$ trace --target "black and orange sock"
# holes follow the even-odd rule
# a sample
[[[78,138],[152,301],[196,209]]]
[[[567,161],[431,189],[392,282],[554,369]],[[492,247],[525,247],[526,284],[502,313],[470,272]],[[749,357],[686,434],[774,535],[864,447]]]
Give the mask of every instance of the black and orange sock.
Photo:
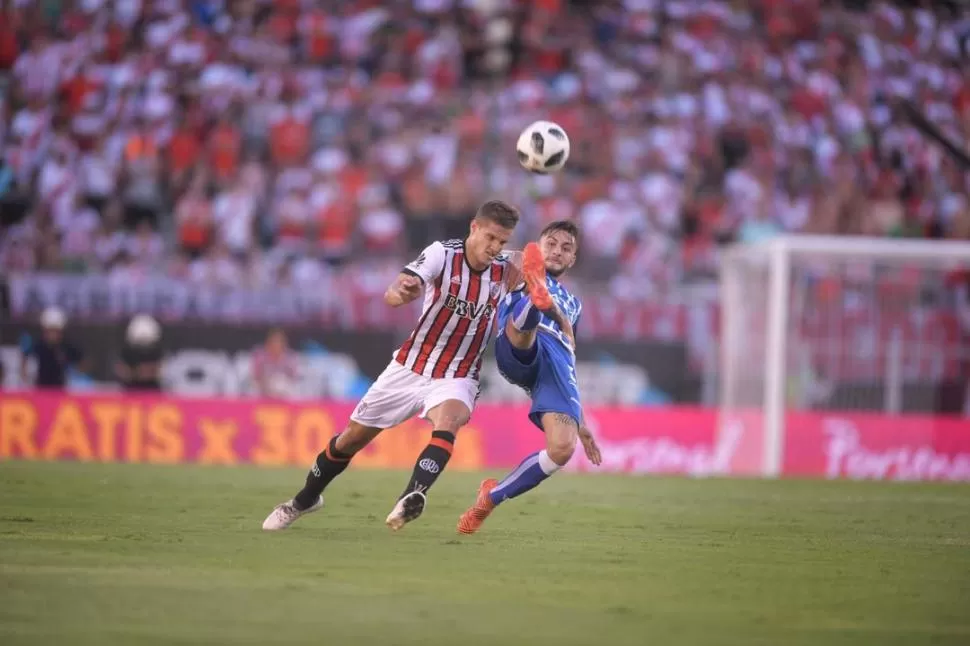
[[[317,457],[306,478],[305,486],[294,498],[295,505],[300,509],[306,509],[315,504],[319,496],[332,480],[345,470],[350,462],[352,455],[340,451],[336,448],[337,436],[334,436],[324,450]]]
[[[445,468],[451,456],[454,447],[455,435],[449,431],[435,430],[432,434],[432,438],[417,459],[412,476],[401,497],[415,491],[427,492]]]

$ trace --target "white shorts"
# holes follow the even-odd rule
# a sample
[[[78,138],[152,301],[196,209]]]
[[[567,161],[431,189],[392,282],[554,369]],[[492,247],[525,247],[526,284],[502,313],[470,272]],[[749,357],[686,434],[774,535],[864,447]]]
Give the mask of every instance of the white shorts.
[[[366,426],[384,429],[403,423],[418,413],[423,419],[431,409],[447,400],[455,399],[464,403],[472,412],[479,393],[479,381],[471,378],[433,378],[418,374],[393,359],[360,401],[351,416],[351,420]]]

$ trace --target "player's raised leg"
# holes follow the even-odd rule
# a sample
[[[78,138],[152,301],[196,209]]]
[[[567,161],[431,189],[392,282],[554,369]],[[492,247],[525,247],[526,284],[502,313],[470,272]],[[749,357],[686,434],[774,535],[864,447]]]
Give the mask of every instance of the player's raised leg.
[[[364,425],[358,422],[351,420],[345,430],[332,438],[325,449],[319,453],[307,475],[304,486],[291,500],[277,505],[263,523],[263,529],[271,531],[285,529],[301,516],[319,509],[323,506],[322,492],[331,482],[346,469],[354,455],[376,437],[383,429]]]
[[[546,282],[547,272],[544,264],[542,252],[536,243],[528,243],[523,251],[522,275],[526,285],[526,290],[512,293],[507,297],[511,302],[511,313],[506,319],[503,331],[518,359],[528,363],[533,358],[538,329],[543,312],[557,323],[574,346],[575,344],[572,327],[556,306]]]
[[[515,360],[524,365],[533,364],[537,353],[536,339],[542,312],[536,301],[551,304],[551,298],[545,285],[546,274],[544,266],[535,262],[536,253],[541,261],[541,253],[535,243],[529,243],[523,253],[523,274],[526,279],[527,290],[519,291],[509,294],[507,298],[511,305],[502,334],[504,338],[500,337],[499,342],[508,344],[508,348]],[[528,285],[535,285],[531,289]]]
[[[513,302],[511,312],[506,321],[504,331],[514,349],[518,351],[530,350],[534,348],[538,326],[540,322],[542,310],[550,310],[554,306],[546,284],[546,272],[540,248],[534,243],[528,243],[523,252],[523,277],[527,290],[510,294],[508,298]]]
[[[484,521],[498,505],[505,501],[519,496],[536,487],[567,464],[574,452],[578,434],[578,421],[564,413],[547,412],[543,414],[541,419],[546,438],[546,448],[528,456],[512,471],[500,481],[488,480],[482,482],[475,504],[460,517],[457,528],[459,533],[472,534],[479,529]]]
[[[528,293],[521,291],[508,296],[513,303],[503,331],[517,356],[523,355],[529,351],[533,350],[535,345],[538,326],[541,320],[541,311],[535,306]]]
[[[425,416],[434,425],[430,440],[417,459],[410,480],[386,520],[386,524],[394,530],[399,530],[406,524],[418,518],[424,510],[427,500],[427,492],[444,470],[452,454],[458,430],[468,422],[471,412],[468,404],[460,399],[447,399],[431,407]]]
[[[546,284],[546,278],[547,274],[544,257],[538,243],[530,242],[523,248],[522,273],[526,286],[533,303],[541,310],[547,310],[553,308],[553,301]]]

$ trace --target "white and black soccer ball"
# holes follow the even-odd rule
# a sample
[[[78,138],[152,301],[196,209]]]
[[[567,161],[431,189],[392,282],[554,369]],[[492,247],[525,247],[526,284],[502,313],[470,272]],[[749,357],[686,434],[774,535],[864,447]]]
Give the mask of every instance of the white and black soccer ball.
[[[519,163],[527,170],[534,173],[545,174],[557,172],[563,168],[569,156],[570,144],[568,136],[563,128],[554,122],[546,121],[536,121],[525,128],[519,136],[516,146]]]

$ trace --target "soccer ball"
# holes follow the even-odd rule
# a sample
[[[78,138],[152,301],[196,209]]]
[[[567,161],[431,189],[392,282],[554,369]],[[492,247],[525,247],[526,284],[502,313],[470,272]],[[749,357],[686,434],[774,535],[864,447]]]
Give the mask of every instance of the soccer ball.
[[[525,128],[519,136],[516,146],[519,163],[527,170],[534,173],[543,174],[553,173],[562,169],[568,158],[570,150],[570,144],[569,139],[564,129],[556,123],[548,121],[536,121]]]

